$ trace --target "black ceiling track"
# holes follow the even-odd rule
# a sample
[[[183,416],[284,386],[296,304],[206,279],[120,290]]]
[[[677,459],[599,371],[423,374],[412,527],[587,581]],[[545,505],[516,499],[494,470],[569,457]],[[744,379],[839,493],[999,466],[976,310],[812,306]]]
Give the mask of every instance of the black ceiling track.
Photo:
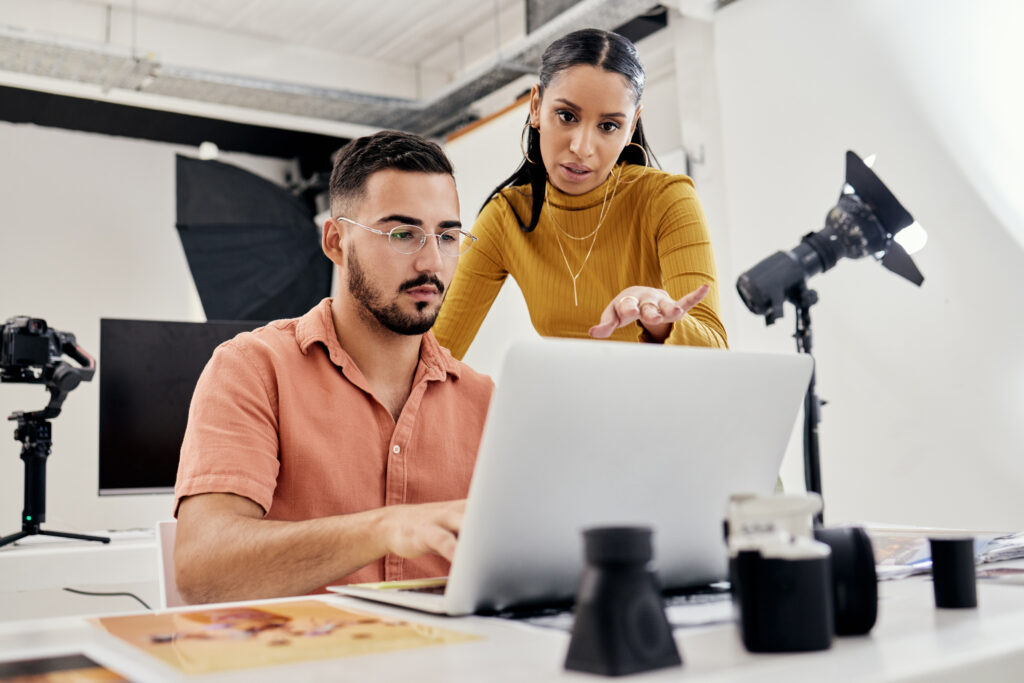
[[[635,43],[667,26],[668,20],[668,13],[667,8],[661,5],[656,5],[647,13],[637,17],[613,30]]]
[[[26,123],[197,147],[203,141],[214,142],[221,150],[298,160],[302,177],[308,177],[317,172],[330,172],[332,154],[349,140],[348,138],[215,119],[5,86],[0,86],[0,119],[16,123]]]

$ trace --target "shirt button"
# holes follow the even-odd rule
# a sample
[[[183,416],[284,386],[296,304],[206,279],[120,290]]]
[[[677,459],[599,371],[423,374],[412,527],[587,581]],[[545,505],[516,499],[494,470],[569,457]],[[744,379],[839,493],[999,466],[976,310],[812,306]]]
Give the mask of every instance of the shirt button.
[[[401,450],[400,446],[396,444],[397,445],[394,445],[392,449],[393,453],[398,454],[399,454]]]

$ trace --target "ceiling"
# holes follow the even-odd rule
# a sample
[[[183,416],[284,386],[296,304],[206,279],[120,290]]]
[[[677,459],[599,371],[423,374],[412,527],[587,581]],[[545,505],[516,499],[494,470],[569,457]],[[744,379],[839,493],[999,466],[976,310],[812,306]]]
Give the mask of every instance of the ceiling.
[[[149,18],[179,23],[331,52],[341,56],[366,58],[387,64],[447,70],[456,67],[460,48],[477,57],[493,51],[496,38],[508,40],[522,36],[525,28],[524,3],[520,0],[385,0],[370,2],[339,2],[335,0],[219,0],[157,0],[100,2],[96,0],[78,0],[102,6],[112,5],[122,11],[136,11]]]
[[[387,126],[437,136],[487,112],[488,99],[502,93],[504,104],[533,79],[542,49],[560,34],[586,26],[614,29],[648,15],[656,3],[645,0],[313,0],[0,0],[0,84],[95,98],[113,102],[256,122],[271,120],[277,125],[347,137]],[[685,4],[711,6],[711,0],[685,0]],[[547,21],[527,33],[530,19]],[[552,9],[568,8],[547,20]]]

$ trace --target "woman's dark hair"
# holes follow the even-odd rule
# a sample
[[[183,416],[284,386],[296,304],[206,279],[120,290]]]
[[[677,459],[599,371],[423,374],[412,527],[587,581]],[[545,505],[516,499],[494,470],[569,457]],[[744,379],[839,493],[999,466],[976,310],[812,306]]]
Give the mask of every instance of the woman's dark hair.
[[[632,89],[635,103],[639,104],[645,84],[645,73],[634,44],[619,34],[597,29],[583,29],[568,34],[549,45],[542,56],[538,87],[541,95],[558,74],[572,66],[589,65],[622,75]],[[484,206],[505,188],[527,184],[532,188],[531,216],[528,223],[510,206],[522,231],[531,232],[536,226],[543,207],[547,176],[541,153],[539,130],[527,125],[528,135],[526,143],[527,158],[537,163],[531,163],[524,159],[514,173],[499,184],[485,202]],[[647,162],[642,151],[628,143],[616,161],[642,165]],[[650,160],[655,161],[643,131],[642,121],[638,120],[631,141],[641,146]]]

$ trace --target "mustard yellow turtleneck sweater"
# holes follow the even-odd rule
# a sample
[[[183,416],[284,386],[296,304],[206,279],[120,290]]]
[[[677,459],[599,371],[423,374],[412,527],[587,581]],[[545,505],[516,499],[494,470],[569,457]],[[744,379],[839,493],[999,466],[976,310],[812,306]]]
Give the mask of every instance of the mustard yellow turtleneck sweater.
[[[676,322],[665,343],[727,348],[727,337],[721,320],[717,271],[704,214],[690,178],[626,164],[616,187],[617,168],[605,183],[584,195],[568,195],[547,183],[548,201],[533,232],[522,232],[508,204],[527,221],[530,214],[531,187],[510,187],[486,204],[472,230],[479,239],[460,261],[433,331],[438,341],[460,359],[464,356],[508,274],[512,275],[522,290],[534,328],[543,336],[589,338],[588,329],[599,322],[603,309],[627,286],[640,285],[663,289],[676,300],[706,283],[711,291],[682,319]],[[643,327],[633,324],[615,330],[610,339],[625,341],[643,341]],[[606,217],[595,236],[572,240],[566,236],[585,237],[597,227],[607,189]],[[579,305],[574,304],[572,276],[582,268],[576,284]]]

